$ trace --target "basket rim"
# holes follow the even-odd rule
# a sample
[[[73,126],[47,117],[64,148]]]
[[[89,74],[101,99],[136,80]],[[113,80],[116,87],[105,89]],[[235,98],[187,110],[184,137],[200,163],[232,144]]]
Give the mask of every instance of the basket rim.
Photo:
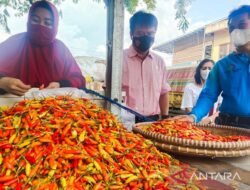
[[[227,150],[209,149],[201,149],[194,147],[183,147],[183,146],[163,144],[158,142],[154,142],[154,145],[158,148],[163,150],[169,153],[173,153],[178,154],[190,156],[207,157],[215,158],[216,157],[234,157],[249,156],[250,154],[250,148],[237,150]]]
[[[133,131],[141,134],[142,135],[154,140],[158,142],[162,142],[167,143],[184,146],[187,147],[192,147],[214,149],[228,149],[239,148],[241,149],[250,147],[250,140],[245,141],[229,142],[224,142],[208,141],[196,140],[184,138],[173,137],[154,132],[152,132],[140,129],[138,126],[151,124],[156,122],[141,122],[143,123],[138,123],[133,126]],[[212,125],[198,124],[194,124],[195,126],[207,129],[211,129],[218,128],[224,130],[229,130],[241,132],[245,132],[247,136],[250,136],[250,130],[248,129],[236,127],[220,125]]]

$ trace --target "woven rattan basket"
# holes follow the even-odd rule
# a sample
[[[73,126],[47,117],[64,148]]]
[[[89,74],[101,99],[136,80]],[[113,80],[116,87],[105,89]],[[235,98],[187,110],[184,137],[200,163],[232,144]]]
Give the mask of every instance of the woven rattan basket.
[[[236,157],[250,155],[250,141],[228,142],[223,142],[203,141],[187,139],[178,138],[174,137],[166,136],[158,133],[146,131],[137,127],[143,125],[152,124],[147,122],[148,123],[141,123],[137,124],[133,127],[133,131],[142,135],[146,138],[151,139],[155,144],[159,148],[168,152],[173,153],[194,156],[217,157]],[[202,129],[210,130],[214,134],[223,136],[232,135],[239,135],[250,136],[250,129],[245,129],[234,127],[229,126],[213,125],[204,125],[196,124],[196,126]]]

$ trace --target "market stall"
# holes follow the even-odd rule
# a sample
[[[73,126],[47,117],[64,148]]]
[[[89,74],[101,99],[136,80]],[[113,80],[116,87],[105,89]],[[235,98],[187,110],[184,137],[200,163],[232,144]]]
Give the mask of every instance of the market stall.
[[[170,85],[171,86],[171,90],[169,93],[169,101],[171,110],[180,110],[181,106],[183,92],[186,85],[189,83],[193,82],[194,78],[194,74],[195,72],[196,66],[190,66],[188,67],[176,67],[168,68],[167,71],[167,81]]]
[[[151,141],[147,140],[140,135],[137,135],[127,131],[114,115],[93,103],[89,99],[83,98],[74,98],[69,95],[63,95],[55,96],[47,92],[43,94],[41,90],[39,97],[26,99],[18,102],[12,107],[2,107],[0,111],[0,163],[1,167],[0,176],[0,188],[29,189],[29,188],[44,189],[160,189],[202,189],[202,185],[198,180],[190,178],[195,169],[186,164],[180,162],[169,155],[158,151]],[[44,97],[40,96],[42,93]]]
[[[226,158],[196,158],[185,156],[177,156],[157,150],[157,142],[149,140],[138,134],[128,132],[114,115],[93,103],[94,97],[77,89],[62,89],[58,90],[35,90],[20,98],[15,99],[16,103],[10,98],[15,107],[2,107],[0,111],[0,163],[1,167],[0,176],[0,188],[26,189],[30,188],[45,189],[214,189],[219,186],[228,189],[235,187],[243,189],[249,188],[249,157],[236,158],[232,159]],[[200,173],[217,172],[222,174],[226,172],[233,172],[236,177],[225,180],[221,177],[215,177],[199,178]],[[241,136],[230,137],[229,141],[242,141],[241,146],[246,148],[246,155],[250,151],[248,146],[249,136]],[[211,135],[207,137],[214,138],[216,142],[225,138]],[[187,125],[181,131],[188,131]]]

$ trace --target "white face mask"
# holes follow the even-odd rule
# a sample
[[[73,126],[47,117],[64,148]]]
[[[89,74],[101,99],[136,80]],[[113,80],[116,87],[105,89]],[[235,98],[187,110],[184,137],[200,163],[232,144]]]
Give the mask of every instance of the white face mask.
[[[202,70],[200,71],[201,77],[204,81],[207,79],[210,71],[209,69],[205,69],[207,70]]]
[[[236,47],[242,46],[246,44],[250,41],[250,29],[235,29],[231,32],[230,36],[231,34],[231,39],[233,43]]]

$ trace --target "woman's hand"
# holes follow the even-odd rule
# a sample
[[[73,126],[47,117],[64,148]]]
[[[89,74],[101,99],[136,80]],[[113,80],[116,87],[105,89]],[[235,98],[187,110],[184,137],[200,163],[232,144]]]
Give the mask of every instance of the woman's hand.
[[[49,85],[45,88],[48,89],[60,88],[60,83],[58,82],[53,82],[49,83]]]
[[[189,122],[194,123],[195,122],[195,118],[193,116],[189,115],[179,115],[177,116],[169,118],[172,120],[176,120],[185,122]]]
[[[16,95],[21,96],[25,94],[31,87],[32,86],[24,84],[20,79],[18,79],[10,77],[2,77],[0,80],[0,88],[4,89],[6,92]]]

